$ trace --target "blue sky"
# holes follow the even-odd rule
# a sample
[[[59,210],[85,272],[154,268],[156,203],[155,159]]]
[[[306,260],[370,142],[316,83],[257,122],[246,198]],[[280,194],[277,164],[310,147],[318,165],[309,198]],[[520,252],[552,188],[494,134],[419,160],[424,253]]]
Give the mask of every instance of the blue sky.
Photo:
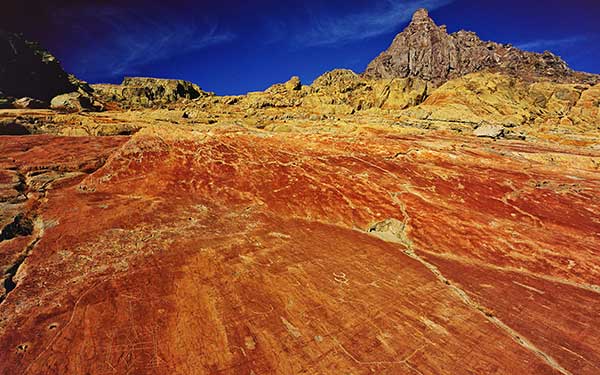
[[[0,17],[0,28],[23,32],[27,37],[38,40],[61,60],[65,69],[90,82],[120,82],[123,76],[136,75],[186,79],[195,82],[206,90],[224,94],[237,94],[264,89],[274,83],[284,81],[293,75],[299,75],[304,83],[309,83],[320,74],[335,68],[349,68],[359,72],[376,56],[388,46],[395,35],[407,25],[414,10],[425,6],[436,23],[447,25],[449,32],[465,29],[477,32],[482,39],[508,43],[533,51],[550,50],[563,57],[574,69],[600,73],[600,0],[499,1],[435,0],[377,0],[285,1],[265,0],[243,1],[230,0],[212,1],[174,0],[170,1],[114,0],[31,0],[27,2],[11,2]]]

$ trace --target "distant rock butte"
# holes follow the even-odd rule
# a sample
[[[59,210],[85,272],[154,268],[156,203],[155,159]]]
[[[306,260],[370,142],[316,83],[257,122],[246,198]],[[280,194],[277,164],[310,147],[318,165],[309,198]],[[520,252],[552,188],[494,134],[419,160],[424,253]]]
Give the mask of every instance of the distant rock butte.
[[[190,82],[182,80],[139,77],[125,77],[121,85],[107,84],[99,84],[91,85],[95,93],[101,101],[108,102],[115,102],[126,108],[133,107],[150,107],[173,103],[181,99],[196,99],[201,97],[213,95],[204,91],[198,86]]]
[[[550,52],[538,53],[523,51],[511,45],[482,40],[473,32],[461,30],[448,35],[446,26],[439,26],[430,18],[426,9],[419,9],[414,14],[411,22],[406,29],[396,36],[390,47],[371,62],[363,74],[370,78],[394,78],[417,77],[438,85],[450,80],[470,73],[487,70],[509,74],[527,80],[545,79],[565,83],[576,82],[593,84],[600,81],[599,76],[574,71],[559,57]]]

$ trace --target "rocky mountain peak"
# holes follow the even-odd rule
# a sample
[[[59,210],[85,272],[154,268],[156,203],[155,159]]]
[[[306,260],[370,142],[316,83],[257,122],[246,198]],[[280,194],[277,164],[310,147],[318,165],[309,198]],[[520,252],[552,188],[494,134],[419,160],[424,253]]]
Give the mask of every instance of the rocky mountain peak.
[[[423,8],[420,8],[413,14],[411,24],[414,25],[434,23],[434,21],[429,17],[429,13],[427,9]]]
[[[600,81],[597,75],[575,72],[559,57],[550,53],[538,53],[523,51],[509,45],[493,42],[482,41],[475,32],[461,30],[451,34],[447,33],[446,26],[437,26],[426,9],[420,9],[415,12],[409,25],[395,37],[390,47],[371,62],[363,74],[366,78],[400,78],[415,77],[428,81],[437,86],[449,80],[471,73],[485,70],[504,73],[527,80],[549,80],[557,82],[570,82],[593,83]]]

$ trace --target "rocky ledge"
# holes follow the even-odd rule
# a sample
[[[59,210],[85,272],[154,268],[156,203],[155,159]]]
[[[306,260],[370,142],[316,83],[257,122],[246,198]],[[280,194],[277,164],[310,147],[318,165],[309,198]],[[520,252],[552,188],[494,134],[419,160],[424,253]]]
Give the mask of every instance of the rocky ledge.
[[[121,108],[158,107],[174,103],[183,99],[195,99],[212,95],[204,91],[198,86],[192,83],[182,80],[152,78],[140,77],[125,77],[121,85],[103,84],[98,84],[92,85],[95,95],[102,101],[108,103],[117,103]]]

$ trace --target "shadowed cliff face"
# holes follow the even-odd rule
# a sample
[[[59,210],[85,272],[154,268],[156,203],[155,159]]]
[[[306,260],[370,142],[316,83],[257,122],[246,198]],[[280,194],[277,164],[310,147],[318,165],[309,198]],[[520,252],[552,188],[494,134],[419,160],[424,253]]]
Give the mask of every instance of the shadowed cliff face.
[[[36,43],[25,40],[19,35],[0,30],[0,96],[7,96],[16,98],[25,97],[31,97],[49,102],[54,96],[76,90],[76,86],[71,82],[68,75],[62,68],[56,58],[42,48]]]
[[[401,136],[379,131],[349,134],[277,134],[233,127],[213,127],[209,132],[161,126],[147,129],[130,138],[7,137],[0,139],[3,192],[16,214],[22,212],[32,221],[32,230],[0,242],[1,259],[8,270],[7,297],[0,305],[0,372],[24,374],[85,373],[193,374],[400,373],[597,374],[599,361],[600,224],[598,150],[441,136]]]
[[[509,45],[482,41],[475,33],[463,30],[448,35],[445,26],[437,26],[424,8],[415,13],[409,26],[402,32],[396,36],[390,47],[369,64],[363,75],[372,78],[382,78],[417,77],[438,85],[447,81],[467,74],[484,70],[498,71],[529,80],[534,79],[547,79],[559,82],[598,82],[598,76],[573,72],[563,60],[549,52],[541,54],[523,51]]]

